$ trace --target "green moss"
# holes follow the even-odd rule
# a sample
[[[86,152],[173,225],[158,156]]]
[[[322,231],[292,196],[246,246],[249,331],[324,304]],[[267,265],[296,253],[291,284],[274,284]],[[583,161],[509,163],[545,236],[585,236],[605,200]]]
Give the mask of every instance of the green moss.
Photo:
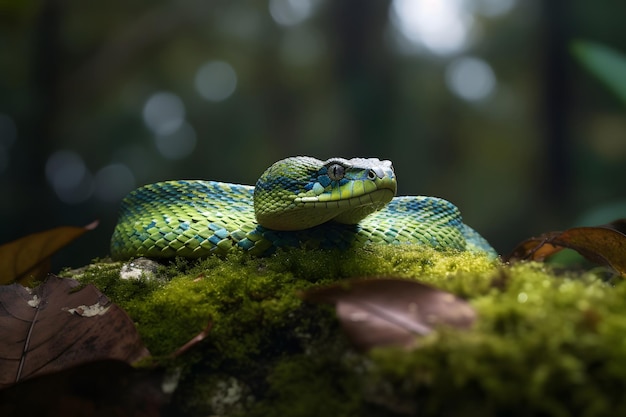
[[[163,286],[163,282],[156,280],[152,280],[145,277],[138,279],[126,280],[120,279],[120,270],[122,266],[122,262],[113,262],[105,260],[99,260],[93,264],[78,270],[73,270],[63,271],[60,275],[64,277],[70,277],[78,280],[85,284],[93,284],[102,292],[118,304],[124,308],[129,304],[137,301],[143,299],[156,289]]]
[[[260,344],[268,335],[258,331],[241,332],[246,328],[261,325],[271,329],[286,325],[286,317],[304,307],[296,293],[309,287],[351,277],[386,275],[410,277],[425,276],[426,281],[437,281],[444,287],[462,292],[465,284],[459,285],[449,278],[459,272],[494,270],[493,262],[482,256],[456,252],[445,253],[426,248],[409,246],[392,248],[382,246],[361,249],[351,252],[316,250],[292,250],[282,251],[268,258],[256,258],[237,253],[225,258],[213,257],[196,262],[180,259],[158,270],[155,279],[119,280],[120,263],[98,263],[87,268],[79,277],[82,282],[94,284],[129,313],[136,323],[144,340],[155,356],[169,354],[203,329],[209,321],[213,322],[212,336],[220,336],[221,348],[227,348],[230,356],[249,356],[250,346]],[[299,322],[309,318],[298,317]]]
[[[623,337],[626,327],[623,318],[626,313],[626,286],[621,283],[614,287],[591,275],[559,277],[542,265],[530,263],[507,268],[499,276],[500,286],[486,293],[475,294],[470,298],[480,317],[475,330],[467,332],[441,331],[422,339],[419,349],[412,352],[399,352],[395,349],[381,349],[372,353],[383,381],[391,381],[400,388],[396,392],[400,397],[411,398],[428,415],[466,415],[474,413],[481,415],[546,415],[557,416],[580,415],[618,415],[626,412],[626,401],[621,393],[626,386],[626,345]]]
[[[209,321],[214,324],[207,340],[183,357],[181,382],[174,401],[187,415],[236,414],[251,416],[304,416],[331,415],[388,416],[409,415],[419,410],[422,415],[590,415],[626,411],[626,399],[622,399],[626,381],[626,284],[608,283],[591,273],[559,275],[545,265],[532,263],[508,266],[479,255],[456,252],[441,252],[421,246],[369,247],[349,252],[317,250],[284,250],[264,259],[238,254],[192,262],[180,260],[158,270],[156,280],[122,281],[116,276],[120,264],[92,267],[84,273],[82,280],[93,282],[130,313],[151,353],[164,358],[202,330]],[[302,303],[297,292],[346,278],[384,276],[413,278],[466,298],[476,308],[479,318],[472,331],[439,330],[420,340],[420,347],[413,351],[390,348],[376,350],[366,355],[355,354],[345,339],[331,307]],[[216,397],[230,384],[242,388],[241,402],[225,412]]]
[[[271,371],[268,376],[269,388],[263,401],[250,409],[248,415],[262,417],[275,417],[290,416],[294,417],[317,416],[345,416],[352,415],[360,408],[361,398],[361,382],[353,369],[356,364],[347,359],[342,360],[331,356],[328,351],[326,355],[294,355],[279,362]]]

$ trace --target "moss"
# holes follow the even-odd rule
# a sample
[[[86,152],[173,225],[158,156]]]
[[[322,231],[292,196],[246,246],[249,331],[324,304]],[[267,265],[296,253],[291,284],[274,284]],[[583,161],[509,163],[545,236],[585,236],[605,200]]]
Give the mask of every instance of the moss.
[[[181,382],[173,401],[187,415],[307,416],[326,415],[394,416],[415,414],[419,409],[420,415],[595,415],[626,410],[622,394],[626,384],[626,319],[626,284],[605,282],[594,273],[559,275],[546,265],[531,263],[509,266],[480,255],[450,251],[445,253],[421,246],[369,247],[349,252],[318,250],[285,250],[263,259],[239,254],[193,262],[179,260],[158,270],[156,280],[121,281],[115,276],[120,264],[91,266],[81,279],[93,282],[130,314],[152,354],[165,357],[203,329],[210,320],[213,325],[208,339],[183,357]],[[386,347],[361,356],[350,349],[330,306],[310,305],[299,300],[297,292],[345,278],[387,276],[415,278],[468,299],[478,312],[479,320],[471,331],[438,330],[420,341],[420,348],[410,351]],[[230,408],[235,390],[241,401]]]
[[[122,263],[108,260],[98,260],[92,264],[78,270],[71,270],[63,271],[60,275],[64,277],[70,277],[78,280],[85,284],[93,284],[102,292],[118,304],[124,308],[130,303],[133,303],[146,297],[153,291],[158,288],[163,286],[162,282],[144,277],[140,279],[128,280],[124,280],[120,279],[120,270],[122,267]]]
[[[480,319],[472,332],[441,331],[431,334],[422,341],[419,349],[412,352],[400,352],[396,349],[380,349],[371,353],[383,381],[391,381],[399,388],[396,392],[400,397],[411,398],[428,415],[466,415],[474,413],[482,415],[549,415],[553,416],[621,414],[626,411],[626,401],[621,394],[626,385],[626,351],[623,336],[626,325],[623,320],[626,309],[626,286],[621,283],[614,287],[592,275],[557,276],[543,265],[529,263],[508,268],[503,273],[501,287],[482,294],[474,294],[471,301],[478,311]]]
[[[345,416],[354,415],[355,410],[359,410],[361,401],[361,393],[359,388],[361,384],[350,360],[329,355],[307,355],[301,354],[292,356],[281,361],[272,369],[268,376],[269,388],[263,401],[257,404],[249,410],[248,415],[262,417],[275,417],[290,416],[294,417],[317,416]]]

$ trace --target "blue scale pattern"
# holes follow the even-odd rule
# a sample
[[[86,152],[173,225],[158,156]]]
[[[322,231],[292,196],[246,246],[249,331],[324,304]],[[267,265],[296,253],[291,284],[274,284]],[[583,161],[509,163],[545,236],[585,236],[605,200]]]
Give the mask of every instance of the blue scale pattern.
[[[206,256],[210,253],[226,253],[234,248],[247,251],[256,255],[265,255],[280,247],[331,248],[347,248],[351,246],[375,243],[401,244],[406,243],[421,243],[443,248],[452,248],[485,251],[496,257],[495,252],[481,236],[463,223],[458,208],[448,201],[432,197],[396,197],[383,209],[367,217],[358,225],[347,225],[330,222],[307,230],[287,232],[269,230],[256,224],[252,202],[253,187],[207,181],[170,181],[142,187],[130,193],[122,202],[119,221],[112,238],[111,253],[117,260],[138,256],[165,257],[183,256],[192,258]]]

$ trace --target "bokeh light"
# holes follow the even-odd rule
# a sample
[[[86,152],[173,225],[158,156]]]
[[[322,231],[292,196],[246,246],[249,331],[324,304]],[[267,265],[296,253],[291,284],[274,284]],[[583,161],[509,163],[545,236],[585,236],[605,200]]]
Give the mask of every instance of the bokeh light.
[[[168,134],[155,136],[155,144],[158,150],[165,158],[175,160],[184,158],[190,155],[196,147],[197,137],[195,129],[188,123],[184,122],[180,128],[174,132]]]
[[[157,162],[151,151],[150,153],[146,146],[136,143],[128,143],[116,150],[113,155],[112,161],[122,164],[128,167],[134,175],[137,181],[141,182],[150,177],[154,170],[154,166]]]
[[[45,169],[46,177],[59,199],[65,203],[70,204],[74,204],[82,202],[88,199],[92,194],[94,189],[93,178],[80,155],[73,151],[67,150],[61,150],[50,155],[47,161]]]
[[[209,61],[200,67],[197,72],[195,78],[195,85],[196,89],[201,96],[207,100],[214,102],[223,101],[233,94],[237,85],[237,76],[235,71],[231,65],[223,61]]]
[[[100,169],[95,176],[95,196],[100,200],[104,202],[118,202],[130,191],[136,187],[135,177],[131,170],[126,165],[119,163],[112,163]]]
[[[466,47],[470,31],[473,25],[473,15],[467,11],[466,3],[462,0],[394,0],[390,12],[391,19],[396,28],[411,42],[424,46],[431,52],[442,55],[446,55],[460,52]]]
[[[0,112],[0,147],[8,149],[16,142],[17,136],[17,128],[15,123],[12,118],[8,115]]]
[[[312,14],[313,8],[312,0],[270,0],[269,5],[269,10],[270,14],[276,23],[286,26],[290,26],[298,24],[307,19]]]
[[[493,93],[496,87],[496,78],[492,69],[488,63],[483,60],[473,57],[463,57],[454,60],[447,66],[446,73],[446,80],[448,88],[456,95],[465,100],[470,101],[477,101],[485,99]]]
[[[185,108],[183,103],[179,96],[169,92],[157,92],[147,99],[143,108],[143,118],[146,126],[156,134],[162,135],[166,135],[175,131],[181,126],[185,119]]]
[[[474,7],[478,13],[484,16],[493,18],[497,17],[502,16],[510,12],[516,4],[516,0],[474,0]]]

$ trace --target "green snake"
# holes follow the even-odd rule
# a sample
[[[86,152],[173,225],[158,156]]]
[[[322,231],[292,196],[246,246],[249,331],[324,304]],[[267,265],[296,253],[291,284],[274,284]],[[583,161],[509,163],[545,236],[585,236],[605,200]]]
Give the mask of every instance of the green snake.
[[[234,250],[243,250],[255,255],[267,255],[281,247],[326,248],[348,248],[370,244],[424,244],[439,248],[483,252],[495,258],[496,253],[486,240],[463,222],[458,208],[450,202],[436,197],[420,196],[395,197],[397,186],[395,173],[390,161],[373,158],[333,158],[323,161],[310,157],[298,156],[278,161],[265,171],[254,186],[202,180],[177,180],[145,185],[129,193],[122,201],[119,219],[112,236],[111,251],[113,259],[127,259],[140,256],[164,258],[178,257],[197,258],[216,253],[225,254]]]

